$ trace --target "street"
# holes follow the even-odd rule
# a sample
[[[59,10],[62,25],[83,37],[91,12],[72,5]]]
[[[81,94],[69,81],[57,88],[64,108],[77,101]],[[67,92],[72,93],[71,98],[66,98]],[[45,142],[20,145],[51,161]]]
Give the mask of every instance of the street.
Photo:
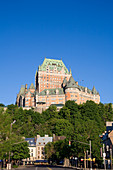
[[[41,165],[36,165],[38,166],[26,166],[25,168],[23,167],[22,169],[22,167],[19,169],[18,167],[18,170],[67,170],[72,170],[72,168],[68,168],[57,166]]]

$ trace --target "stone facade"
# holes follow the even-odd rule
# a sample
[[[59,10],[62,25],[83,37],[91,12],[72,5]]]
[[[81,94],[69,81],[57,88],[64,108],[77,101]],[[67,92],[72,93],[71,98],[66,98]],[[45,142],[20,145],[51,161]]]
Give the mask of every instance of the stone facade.
[[[74,100],[77,104],[81,104],[86,102],[87,100],[91,100],[97,103],[101,102],[100,101],[100,96],[94,86],[92,90],[91,90],[86,87],[84,87],[77,84],[79,83],[75,81],[72,76],[71,69],[69,72],[68,70],[64,64],[62,60],[58,60],[50,59],[45,58],[41,66],[38,67],[38,72],[36,69],[35,80],[35,88],[33,84],[32,83],[29,89],[27,89],[27,85],[21,87],[19,94],[18,93],[16,103],[18,106],[25,107],[34,107],[37,111],[41,112],[46,109],[51,105],[53,104],[60,107],[64,105],[66,101],[70,100]]]

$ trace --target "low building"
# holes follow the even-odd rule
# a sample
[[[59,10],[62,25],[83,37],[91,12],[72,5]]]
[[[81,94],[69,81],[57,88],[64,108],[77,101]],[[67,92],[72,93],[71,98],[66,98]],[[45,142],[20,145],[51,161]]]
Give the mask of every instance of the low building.
[[[37,135],[36,146],[37,156],[37,160],[41,160],[45,159],[45,151],[44,150],[45,146],[48,142],[52,142],[53,141],[53,137],[49,137],[48,135],[43,136],[45,137],[40,137],[40,135]]]
[[[113,122],[106,122],[106,131],[100,135],[98,136],[102,139],[103,143],[103,148],[101,148],[101,155],[103,158],[104,159],[105,157],[106,161],[105,162],[107,167],[110,168],[108,167],[112,167],[112,161],[111,161],[113,157]]]
[[[54,134],[53,133],[53,137],[48,137],[50,136],[46,135],[43,137],[42,137],[39,135],[35,136],[37,137],[31,138],[25,138],[25,141],[28,142],[29,146],[28,145],[30,157],[31,158],[23,159],[23,163],[25,164],[25,163],[29,164],[33,164],[36,160],[44,160],[45,158],[45,152],[44,148],[45,150],[45,145],[50,142],[55,142],[61,140],[63,140],[67,137],[63,136],[57,136]]]

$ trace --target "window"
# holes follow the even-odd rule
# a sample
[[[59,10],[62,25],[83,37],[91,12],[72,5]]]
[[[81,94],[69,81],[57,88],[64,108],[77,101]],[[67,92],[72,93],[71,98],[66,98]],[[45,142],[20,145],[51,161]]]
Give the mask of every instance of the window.
[[[33,153],[31,153],[31,157],[33,157]]]
[[[33,152],[33,149],[31,149],[31,152]]]

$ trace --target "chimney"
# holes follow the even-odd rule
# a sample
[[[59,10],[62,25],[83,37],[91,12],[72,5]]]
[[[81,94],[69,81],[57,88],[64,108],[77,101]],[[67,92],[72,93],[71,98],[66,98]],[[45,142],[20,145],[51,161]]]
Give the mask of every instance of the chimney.
[[[49,94],[49,90],[46,91],[47,95]]]
[[[75,83],[78,85],[78,82]]]
[[[59,90],[57,88],[56,90],[56,94],[59,94]]]
[[[25,91],[27,91],[27,84],[25,84]]]
[[[40,138],[40,135],[37,135],[37,139]]]
[[[85,91],[87,94],[87,87],[85,87]]]

